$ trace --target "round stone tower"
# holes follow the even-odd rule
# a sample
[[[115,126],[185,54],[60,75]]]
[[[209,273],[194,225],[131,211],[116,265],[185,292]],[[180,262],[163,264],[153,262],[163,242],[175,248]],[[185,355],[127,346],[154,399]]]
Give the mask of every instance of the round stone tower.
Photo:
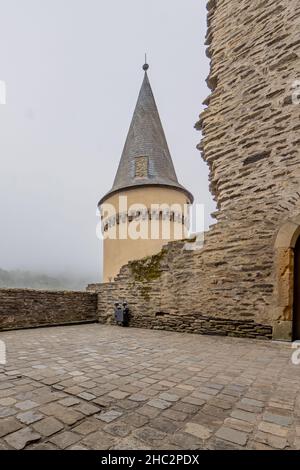
[[[164,245],[170,241],[183,239],[187,237],[189,206],[193,201],[193,195],[179,184],[148,77],[147,72],[149,67],[147,63],[143,67],[145,74],[128,134],[115,179],[112,188],[100,201],[98,205],[101,214],[104,243],[103,258],[103,282],[113,281],[122,266],[133,260],[137,260],[158,253]]]

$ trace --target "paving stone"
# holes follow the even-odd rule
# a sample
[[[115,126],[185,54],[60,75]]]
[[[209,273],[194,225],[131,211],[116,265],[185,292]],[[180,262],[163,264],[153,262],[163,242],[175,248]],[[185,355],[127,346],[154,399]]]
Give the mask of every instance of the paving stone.
[[[248,433],[252,432],[254,426],[255,425],[248,422],[233,418],[227,418],[223,421],[227,428],[228,427],[241,431]]]
[[[229,388],[225,387],[227,388],[223,389],[222,393],[225,395],[226,395],[234,397],[241,397],[242,393],[241,391],[238,391],[234,389]]]
[[[207,446],[204,448],[207,450],[224,450],[226,451],[231,450],[229,451],[236,450],[242,450],[245,448],[243,447],[227,440],[220,439],[216,437],[214,437],[208,441]]]
[[[38,406],[38,403],[34,402],[30,400],[27,400],[22,402],[16,403],[15,407],[19,409],[24,411],[29,410]]]
[[[246,421],[250,423],[255,423],[257,418],[255,414],[248,412],[240,410],[233,410],[230,416],[239,420]]]
[[[118,400],[116,404],[117,404],[118,408],[122,408],[126,410],[134,410],[134,409],[139,407],[140,405],[140,403],[138,402],[132,401],[125,399],[121,400]]]
[[[74,444],[80,440],[80,435],[70,431],[64,431],[63,433],[57,434],[50,439],[50,442],[54,444],[61,449],[64,449]]]
[[[192,391],[196,388],[195,387],[187,384],[178,384],[177,387],[180,388],[181,388],[188,391]]]
[[[41,407],[40,410],[43,413],[49,416],[52,416],[56,418],[66,424],[71,425],[75,424],[77,421],[81,420],[84,416],[84,415],[68,407],[64,407],[58,404],[48,404],[48,405]]]
[[[19,450],[23,449],[30,443],[40,440],[41,436],[41,435],[31,429],[31,428],[28,427],[21,429],[11,434],[10,434],[4,438],[7,443],[12,447],[17,450]]]
[[[81,444],[93,450],[105,450],[109,449],[113,446],[115,442],[115,438],[114,438],[110,435],[102,431],[98,431],[96,432],[91,434],[86,437],[82,440]]]
[[[131,436],[129,436],[116,441],[114,445],[110,448],[113,450],[119,450],[117,451],[124,450],[151,450],[151,446],[150,446],[139,440]]]
[[[125,398],[129,396],[129,393],[118,390],[113,390],[107,395],[109,396],[116,399],[120,400]]]
[[[153,418],[157,416],[161,413],[161,410],[157,408],[146,405],[144,405],[136,410],[136,412],[150,418]]]
[[[28,450],[38,450],[45,451],[58,450],[57,446],[54,445],[48,442],[44,442],[44,443],[33,444],[28,446]]]
[[[223,421],[223,420],[220,419],[204,413],[200,410],[199,412],[189,417],[188,422],[191,422],[199,424],[215,431],[222,425]]]
[[[229,410],[232,408],[232,404],[224,400],[223,400],[216,398],[212,398],[209,402],[210,405],[220,408],[224,410]]]
[[[143,402],[148,400],[148,397],[145,395],[139,393],[135,393],[137,394],[134,394],[128,397],[129,400],[131,400],[139,402]]]
[[[280,414],[276,414],[271,412],[266,411],[263,415],[263,420],[266,421],[270,422],[283,426],[289,426],[292,422],[292,418],[289,416],[285,416]]]
[[[22,426],[15,418],[11,417],[3,419],[0,420],[0,437],[2,437],[8,434],[10,434],[20,429]]]
[[[0,441],[0,451],[10,450],[8,445],[5,443]]]
[[[4,382],[0,383],[0,390],[4,390],[7,389],[5,390],[12,388],[13,386],[13,384],[9,382]]]
[[[72,395],[76,395],[77,396],[84,392],[84,388],[80,387],[76,385],[75,386],[66,388],[63,388],[66,394]]]
[[[165,393],[163,393],[159,395],[159,399],[170,402],[174,402],[178,401],[180,397],[174,394],[163,392]]]
[[[3,420],[16,419],[19,429],[8,428],[9,433],[0,438],[0,449],[15,448],[5,440],[26,428],[41,436],[41,442],[27,440],[24,449],[108,449],[157,449],[161,450],[206,449],[300,449],[300,378],[290,364],[290,351],[286,345],[218,337],[203,337],[203,341],[193,335],[178,334],[162,331],[116,329],[105,325],[81,325],[74,327],[62,327],[2,333],[4,337],[8,335],[14,353],[11,359],[10,380],[0,375],[0,430]],[[61,423],[62,428],[49,436],[42,433],[48,420]],[[14,405],[31,401],[38,405],[23,411]],[[151,400],[159,400],[168,404],[166,409],[149,406]],[[83,392],[97,397],[91,400],[83,400],[78,397]],[[49,441],[70,432],[70,439],[60,437],[60,445]],[[98,418],[112,411],[119,414],[104,420]],[[225,429],[227,433],[239,433],[219,438],[217,433]],[[40,344],[43,351],[40,360],[35,359]],[[48,369],[33,369],[31,365],[45,365]],[[26,379],[15,379],[15,370]],[[81,375],[71,375],[69,371],[80,371]],[[73,395],[68,395],[60,389],[67,389]],[[204,439],[207,428],[211,434]],[[215,355],[216,350],[222,350],[222,354]],[[68,341],[72,329],[72,342]],[[74,356],[74,343],[78,345]],[[82,443],[88,437],[90,442]]]
[[[40,390],[36,391],[38,392],[34,392],[34,399],[41,405],[50,403],[55,401],[64,396],[65,395],[60,392],[50,392],[47,390],[46,392],[42,392],[42,394]]]
[[[212,406],[207,404],[203,406],[201,410],[203,413],[207,414],[216,418],[224,420],[229,415],[230,411],[228,410],[224,410],[218,407]]]
[[[270,434],[258,431],[254,436],[254,440],[272,447],[275,449],[284,449],[288,446],[288,442],[287,439]]]
[[[263,408],[265,404],[263,401],[253,399],[249,398],[242,398],[240,402],[241,404],[246,405],[252,406],[258,408]]]
[[[281,402],[277,403],[270,401],[269,406],[271,408],[275,408],[279,409],[279,413],[282,410],[290,411],[294,411],[295,407],[294,408],[294,403],[285,403]]]
[[[3,407],[10,406],[11,406],[15,404],[16,403],[16,399],[9,397],[8,398],[4,398],[0,399],[0,406],[5,406]]]
[[[138,428],[143,426],[147,424],[149,422],[149,418],[140,414],[136,413],[132,413],[126,416],[126,423],[128,423],[128,425]]]
[[[54,384],[56,385],[53,385],[53,388],[57,390],[64,390],[64,387],[58,384]]]
[[[288,431],[286,427],[283,427],[276,424],[263,421],[259,423],[258,428],[261,431],[275,435],[281,437],[286,437],[288,433]]]
[[[248,441],[248,443],[250,450],[257,450],[270,451],[274,451],[274,448],[265,444],[255,441]]]
[[[32,392],[25,392],[19,393],[16,395],[15,396],[16,400],[21,401],[30,400],[32,398],[33,394]]]
[[[90,401],[96,399],[96,396],[91,393],[87,392],[82,392],[78,394],[78,398],[79,397],[85,400]]]
[[[81,371],[70,371],[69,374],[73,376],[81,376],[85,374]]]
[[[124,437],[129,435],[132,429],[130,425],[126,422],[119,422],[115,423],[113,422],[104,426],[103,431],[104,431],[114,436],[120,437]]]
[[[205,404],[206,402],[206,400],[198,397],[186,396],[188,397],[183,398],[182,401],[184,403],[195,405],[199,407]]]
[[[190,397],[194,399],[196,398],[204,401],[205,402],[212,400],[213,397],[214,396],[203,392],[200,392],[196,390],[197,391],[194,391]]]
[[[201,449],[203,441],[199,438],[195,436],[185,433],[181,432],[177,432],[170,436],[169,439],[170,443],[175,445],[182,449],[190,450]]]
[[[253,399],[257,401],[259,401],[265,404],[266,404],[268,398],[268,394],[266,394],[265,390],[261,390],[248,390],[243,398],[248,399]]]
[[[227,441],[243,446],[247,443],[248,437],[246,433],[239,431],[233,429],[225,426],[223,426],[216,432],[216,437],[221,439]]]
[[[90,403],[81,403],[81,404],[73,408],[77,411],[87,416],[91,416],[92,415],[100,412],[101,410],[99,407],[94,405]]]
[[[239,402],[239,398],[230,396],[229,395],[225,395],[222,393],[221,393],[216,397],[212,397],[211,399],[211,403],[214,400],[221,400],[226,402],[227,403],[234,404]]]
[[[92,419],[87,419],[75,427],[74,426],[73,431],[79,434],[83,435],[87,435],[94,432],[98,430],[102,427],[102,425],[101,421],[91,418]]]
[[[52,417],[48,417],[41,420],[34,424],[33,423],[33,428],[40,434],[44,436],[48,437],[60,431],[64,428],[64,425],[56,419]]]
[[[76,398],[72,397],[68,397],[57,402],[63,406],[69,407],[80,403],[80,400]]]
[[[153,399],[149,401],[148,401],[147,405],[149,406],[163,410],[169,408],[171,405],[172,404],[166,401],[161,399]]]
[[[103,412],[97,415],[95,415],[96,418],[107,423],[109,423],[117,419],[123,415],[123,413],[119,411],[114,410],[110,410],[110,411]]]
[[[80,444],[77,444],[73,445],[67,448],[67,450],[78,451],[89,450],[88,448]]]
[[[149,426],[152,426],[150,427],[166,433],[167,434],[172,434],[182,427],[182,423],[176,423],[172,420],[170,420],[160,415],[160,416],[157,417],[151,420]]]
[[[171,409],[168,409],[162,412],[162,416],[163,416],[169,419],[177,421],[184,421],[187,419],[188,415],[185,413]]]
[[[95,404],[98,405],[103,408],[107,405],[108,401],[103,397],[99,397],[93,400],[94,405]]]
[[[0,418],[3,418],[15,415],[17,412],[18,411],[11,407],[10,408],[6,407],[7,408],[0,408]]]
[[[139,440],[143,441],[143,442],[152,444],[165,438],[166,434],[166,433],[160,431],[155,429],[148,426],[144,426],[144,427],[134,431],[133,436]]]
[[[197,392],[206,394],[207,395],[214,395],[214,396],[218,394],[219,392],[219,390],[214,388],[211,388],[202,386],[197,389]]]
[[[224,384],[216,383],[212,382],[209,382],[205,383],[205,385],[206,387],[215,389],[219,391],[220,391],[224,388]]]
[[[294,447],[296,450],[300,450],[300,439],[297,437],[294,441]]]
[[[42,382],[46,385],[53,385],[59,382],[59,378],[57,377],[47,377],[49,378],[42,379]]]
[[[157,380],[146,377],[147,378],[143,378],[142,381],[149,384],[152,384],[157,382]]]
[[[205,440],[210,438],[212,433],[211,429],[196,423],[188,422],[190,423],[186,423],[184,430],[184,432],[195,436],[201,439]]]
[[[194,414],[199,411],[199,406],[194,405],[189,403],[184,403],[180,401],[178,402],[172,406],[172,410],[178,411],[188,414],[186,415],[190,415]]]
[[[236,404],[236,408],[241,410],[250,412],[255,413],[260,413],[262,412],[262,408],[251,405],[244,403],[240,402]]]
[[[38,412],[38,410],[29,410],[29,411],[21,413],[20,413],[16,416],[18,420],[27,425],[29,425],[38,421],[45,417],[44,416],[44,415]]]

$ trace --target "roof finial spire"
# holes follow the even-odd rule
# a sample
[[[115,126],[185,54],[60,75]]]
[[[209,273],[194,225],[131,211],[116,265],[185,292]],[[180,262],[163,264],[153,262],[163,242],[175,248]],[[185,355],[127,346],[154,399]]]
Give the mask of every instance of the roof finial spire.
[[[149,64],[147,62],[147,55],[145,52],[145,62],[143,66],[143,69],[146,73],[149,68]]]

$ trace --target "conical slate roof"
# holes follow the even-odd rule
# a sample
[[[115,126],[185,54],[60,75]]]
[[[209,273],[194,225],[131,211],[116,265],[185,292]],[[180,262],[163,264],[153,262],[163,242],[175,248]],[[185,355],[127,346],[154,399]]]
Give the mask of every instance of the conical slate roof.
[[[176,188],[184,191],[190,200],[193,201],[193,197],[178,181],[156,104],[147,73],[148,65],[144,65],[145,74],[134,113],[118,168],[113,185],[112,189],[100,200],[99,205],[112,194],[122,190],[143,186],[164,186]],[[136,178],[135,171],[135,162],[137,157],[148,157],[148,168],[147,175],[142,177]]]

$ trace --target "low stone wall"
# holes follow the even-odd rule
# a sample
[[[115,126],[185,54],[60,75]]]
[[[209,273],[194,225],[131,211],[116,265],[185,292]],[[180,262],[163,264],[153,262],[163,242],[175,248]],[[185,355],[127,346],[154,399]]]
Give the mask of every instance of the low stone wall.
[[[232,305],[231,315],[227,315],[225,309],[226,299],[222,290],[210,285],[211,280],[209,276],[202,276],[200,285],[193,275],[192,261],[194,257],[193,252],[185,251],[183,242],[171,242],[159,254],[139,261],[131,262],[122,268],[120,273],[112,283],[90,285],[87,290],[98,294],[98,323],[114,324],[114,305],[116,301],[127,301],[130,312],[130,321],[129,326],[152,329],[215,335],[233,336],[262,339],[272,339],[272,323],[260,321],[254,306],[251,310],[253,318],[235,315],[235,304]],[[185,263],[180,262],[181,270],[176,269],[177,263],[181,256],[185,257]],[[186,270],[181,267],[186,266]]]
[[[0,330],[20,329],[25,328],[71,324],[93,322],[97,322],[97,295],[91,293],[83,292],[43,291],[24,289],[0,289]]]
[[[183,332],[197,334],[226,336],[252,338],[265,340],[272,339],[272,326],[263,324],[256,323],[252,320],[234,320],[200,315],[197,311],[190,314],[174,314],[167,312],[155,311],[149,308],[143,317],[140,313],[141,311],[145,313],[145,305],[139,305],[136,301],[133,303],[129,302],[130,316],[129,326],[171,331]],[[113,317],[114,313],[112,306],[115,294],[115,290],[112,290],[113,296],[107,296],[107,303],[105,307],[100,301],[98,312],[99,316],[98,319],[99,323],[112,324],[114,323]]]

